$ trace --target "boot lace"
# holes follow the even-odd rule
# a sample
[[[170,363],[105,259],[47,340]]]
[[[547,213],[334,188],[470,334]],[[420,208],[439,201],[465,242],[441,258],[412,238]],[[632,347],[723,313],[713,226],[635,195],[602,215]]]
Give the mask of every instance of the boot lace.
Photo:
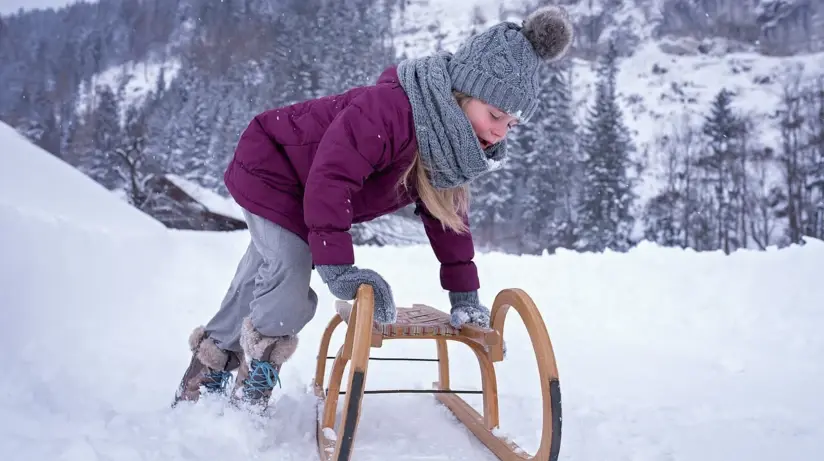
[[[233,376],[230,371],[215,370],[205,374],[207,378],[202,384],[209,392],[218,393],[225,391],[226,388]]]
[[[276,384],[281,387],[281,383],[277,368],[269,362],[252,359],[248,376],[244,381],[244,392],[246,396],[252,399],[259,399],[267,392],[271,391]]]

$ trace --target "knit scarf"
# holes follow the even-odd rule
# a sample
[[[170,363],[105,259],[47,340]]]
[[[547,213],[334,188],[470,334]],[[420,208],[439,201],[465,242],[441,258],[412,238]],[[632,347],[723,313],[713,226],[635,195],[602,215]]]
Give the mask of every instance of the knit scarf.
[[[411,104],[419,151],[423,161],[429,171],[429,177],[433,187],[441,189],[457,187],[467,183],[498,166],[506,155],[507,148],[505,140],[483,150],[469,120],[452,94],[451,79],[446,67],[452,53],[443,51],[426,57],[405,60],[400,63],[397,70],[401,85],[407,94]]]

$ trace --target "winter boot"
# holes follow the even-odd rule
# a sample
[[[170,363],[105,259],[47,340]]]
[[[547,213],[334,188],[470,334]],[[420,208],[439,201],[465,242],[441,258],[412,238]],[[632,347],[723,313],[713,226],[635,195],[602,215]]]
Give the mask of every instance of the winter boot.
[[[192,355],[189,365],[178,387],[172,407],[176,406],[179,401],[197,401],[201,394],[201,387],[205,388],[208,393],[220,394],[225,393],[228,382],[231,378],[231,372],[240,366],[241,359],[236,353],[220,349],[213,340],[207,337],[204,327],[200,326],[193,330],[189,338],[189,344]]]
[[[267,407],[275,385],[280,385],[280,371],[283,365],[294,353],[298,344],[297,336],[268,337],[261,334],[252,326],[251,319],[248,317],[243,320],[240,342],[247,359],[241,363],[232,396],[233,400],[242,402],[251,409],[262,413]]]

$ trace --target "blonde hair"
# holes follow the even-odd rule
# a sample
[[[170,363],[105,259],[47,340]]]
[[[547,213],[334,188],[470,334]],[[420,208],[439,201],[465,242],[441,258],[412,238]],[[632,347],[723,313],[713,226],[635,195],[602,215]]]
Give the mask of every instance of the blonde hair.
[[[468,215],[470,196],[469,184],[447,189],[437,189],[430,183],[427,166],[424,164],[418,150],[415,155],[415,159],[402,175],[399,181],[399,186],[408,189],[410,178],[415,171],[415,181],[417,192],[428,211],[441,222],[444,228],[449,229],[457,233],[466,233],[469,229],[463,218]],[[461,107],[471,97],[463,93],[452,91]]]
[[[442,223],[443,227],[458,233],[464,233],[468,231],[468,227],[464,221],[463,216],[468,216],[470,190],[468,185],[445,189],[436,189],[431,183],[428,176],[426,167],[420,155],[416,152],[415,159],[400,178],[399,185],[407,189],[413,172],[415,170],[415,180],[417,192],[428,211]]]

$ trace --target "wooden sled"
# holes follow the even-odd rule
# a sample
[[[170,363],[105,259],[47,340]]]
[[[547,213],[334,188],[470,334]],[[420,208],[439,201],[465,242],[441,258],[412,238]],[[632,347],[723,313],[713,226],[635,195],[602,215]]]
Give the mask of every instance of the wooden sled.
[[[343,301],[336,302],[337,313],[329,322],[321,341],[313,387],[318,400],[317,442],[321,461],[342,461],[352,459],[355,435],[360,416],[362,399],[365,394],[419,392],[433,393],[500,461],[532,460],[554,461],[558,458],[561,435],[561,400],[557,367],[548,333],[539,311],[529,296],[521,289],[504,289],[497,295],[491,309],[491,324],[489,329],[471,326],[457,330],[450,326],[448,313],[423,305],[398,308],[397,322],[391,325],[378,325],[373,320],[374,301],[371,285],[361,285],[354,304]],[[512,442],[500,438],[492,432],[499,424],[497,385],[494,363],[504,359],[503,332],[507,311],[513,306],[524,322],[536,355],[542,393],[543,423],[540,446],[532,457]],[[384,340],[430,339],[436,342],[438,359],[412,359],[438,361],[438,378],[431,389],[372,391],[364,389],[371,348],[380,348]],[[447,341],[455,341],[465,344],[474,351],[480,365],[482,385],[483,403],[483,416],[473,408],[450,387]],[[332,334],[341,323],[347,323],[344,343],[334,357],[327,356]],[[345,366],[351,361],[340,427],[336,427],[336,413]],[[323,388],[327,358],[333,360],[328,390]],[[383,360],[409,360],[401,358],[379,358]]]

